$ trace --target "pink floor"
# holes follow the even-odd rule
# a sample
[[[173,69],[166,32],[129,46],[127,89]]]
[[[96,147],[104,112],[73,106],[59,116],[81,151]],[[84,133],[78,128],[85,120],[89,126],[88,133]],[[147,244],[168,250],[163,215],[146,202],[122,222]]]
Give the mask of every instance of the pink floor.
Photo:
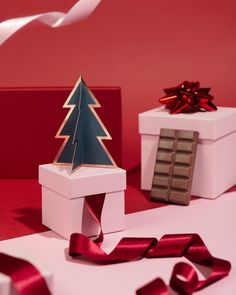
[[[1,204],[0,227],[0,240],[23,236],[29,234],[43,232],[48,230],[41,222],[41,190],[39,185],[37,179],[0,179],[0,200]],[[138,168],[128,172],[128,186],[126,192],[125,208],[126,214],[150,209],[160,207],[166,206],[166,204],[157,202],[153,203],[148,200],[149,192],[140,190],[140,169]],[[235,187],[230,190],[235,190]]]

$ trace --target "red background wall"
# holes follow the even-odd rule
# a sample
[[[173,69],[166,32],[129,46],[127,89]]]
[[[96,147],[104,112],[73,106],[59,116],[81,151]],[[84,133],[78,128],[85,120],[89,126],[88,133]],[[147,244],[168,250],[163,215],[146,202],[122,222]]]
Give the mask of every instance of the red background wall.
[[[168,0],[118,0],[102,0],[100,5],[90,18],[82,22],[64,28],[52,29],[42,25],[26,28],[17,34],[0,48],[0,87],[23,86],[73,86],[81,72],[89,85],[102,86],[121,86],[123,98],[123,138],[124,164],[127,169],[139,163],[139,142],[137,113],[158,106],[158,99],[162,94],[162,87],[174,86],[183,80],[200,80],[202,86],[211,86],[215,101],[217,105],[236,106],[236,49],[236,2],[232,0],[180,0],[176,1]],[[26,15],[51,10],[67,11],[77,0],[67,0],[62,1],[52,0],[48,1],[44,0],[7,0],[0,3],[0,19]]]
[[[41,88],[0,88],[0,132],[1,136],[4,140],[0,146],[0,161],[1,165],[0,174],[0,180],[3,178],[38,178],[38,166],[42,164],[53,162],[64,140],[62,139],[55,139],[55,135],[68,113],[68,108],[62,108],[72,89],[70,88]],[[120,88],[115,88],[89,87],[102,106],[103,107],[95,109],[97,114],[111,134],[113,140],[104,140],[103,142],[108,150],[112,152],[112,157],[118,166],[122,166],[122,132],[121,99]],[[111,101],[113,108],[109,105]]]

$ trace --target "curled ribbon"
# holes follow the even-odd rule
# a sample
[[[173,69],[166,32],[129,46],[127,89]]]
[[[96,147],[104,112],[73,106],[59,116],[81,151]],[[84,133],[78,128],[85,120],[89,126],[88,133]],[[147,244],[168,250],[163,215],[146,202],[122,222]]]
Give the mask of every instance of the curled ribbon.
[[[0,272],[10,277],[13,284],[19,295],[51,295],[51,294],[44,279],[38,270],[29,262],[22,259],[7,255],[3,253],[0,253]]]
[[[229,274],[231,266],[228,261],[212,256],[199,235],[195,234],[180,234],[164,235],[159,241],[155,238],[123,238],[118,244],[113,251],[108,254],[100,248],[104,238],[101,226],[101,218],[103,206],[105,198],[105,194],[102,194],[94,196],[86,197],[86,203],[93,218],[100,227],[100,235],[93,241],[84,235],[75,233],[71,235],[70,241],[69,252],[71,257],[83,256],[90,260],[99,263],[109,263],[126,262],[144,258],[179,257],[184,257],[193,263],[209,267],[211,271],[210,275],[204,280],[199,280],[195,269],[187,263],[181,262],[175,265],[171,276],[170,285],[173,289],[181,294],[190,294],[207,286],[223,278]],[[30,263],[24,260],[1,253],[0,254],[0,272],[10,277],[14,286],[20,295],[51,295],[51,294],[44,279],[37,269]],[[162,279],[158,278],[137,290],[136,295],[169,295],[169,291]]]
[[[59,11],[49,12],[28,16],[9,19],[0,23],[0,45],[2,44],[9,38],[14,34],[25,26],[34,21],[37,20],[53,28],[69,25],[76,22],[80,21],[88,17],[95,9],[102,0],[79,0],[67,13],[57,12]]]
[[[214,97],[209,94],[210,88],[201,88],[199,82],[191,82],[185,81],[179,85],[180,86],[164,89],[164,91],[166,94],[165,96],[159,99],[160,103],[165,104],[166,108],[169,109],[171,114],[184,113],[189,113],[201,111],[213,111],[217,110],[217,108],[212,101]]]
[[[176,264],[173,270],[170,282],[171,287],[182,294],[191,294],[195,291],[199,290],[227,276],[232,266],[228,261],[212,256],[199,235],[197,234],[178,234],[164,235],[159,241],[155,238],[123,238],[109,254],[102,250],[101,247],[103,240],[103,234],[101,226],[101,214],[105,196],[102,195],[86,198],[87,205],[91,214],[100,227],[100,236],[94,241],[83,235],[76,233],[72,234],[70,240],[69,253],[71,257],[82,256],[97,263],[109,263],[126,262],[144,258],[179,257],[184,257],[193,263],[209,267],[211,271],[210,275],[205,280],[199,280],[196,272],[192,266],[186,263],[181,262]],[[137,291],[136,295],[161,295],[168,294],[168,289],[162,280],[159,278]],[[185,280],[180,279],[180,274]]]

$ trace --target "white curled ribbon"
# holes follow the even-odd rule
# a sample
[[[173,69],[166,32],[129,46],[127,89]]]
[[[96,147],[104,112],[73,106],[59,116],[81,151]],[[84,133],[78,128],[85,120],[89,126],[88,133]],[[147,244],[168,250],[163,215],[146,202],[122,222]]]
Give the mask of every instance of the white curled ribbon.
[[[23,17],[9,19],[0,23],[0,46],[14,34],[25,26],[32,22],[36,20],[41,22],[53,28],[70,25],[71,24],[83,20],[89,16],[96,8],[101,1],[102,0],[80,0],[66,13],[54,11]]]

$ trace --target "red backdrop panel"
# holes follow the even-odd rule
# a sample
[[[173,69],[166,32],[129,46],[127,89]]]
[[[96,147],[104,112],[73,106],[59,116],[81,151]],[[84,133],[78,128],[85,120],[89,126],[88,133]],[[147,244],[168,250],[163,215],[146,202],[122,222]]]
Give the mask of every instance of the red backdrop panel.
[[[40,89],[0,89],[0,132],[1,136],[0,155],[0,161],[1,165],[0,174],[0,178],[36,178],[38,174],[38,164],[49,163],[53,161],[63,141],[59,139],[54,139],[56,133],[63,121],[69,109],[63,109],[62,107],[71,90],[70,88],[42,88]],[[117,164],[121,166],[121,143],[122,139],[121,132],[121,94],[119,88],[91,88],[92,91],[101,105],[101,108],[96,108],[96,111],[102,120],[114,140],[104,140],[104,142]]]
[[[171,87],[187,79],[195,81],[200,80],[203,87],[212,87],[212,93],[216,98],[216,105],[236,106],[236,77],[235,73],[236,63],[236,19],[235,15],[236,7],[236,0],[200,0],[196,1],[182,0],[175,1],[171,0],[160,1],[156,0],[122,0],[116,1],[102,0],[95,12],[86,20],[67,27],[52,29],[44,25],[34,26],[29,26],[18,33],[0,48],[0,87],[25,86],[62,86],[73,85],[81,73],[89,85],[119,85],[122,89],[123,105],[123,148],[126,167],[132,167],[140,161],[140,139],[138,133],[137,113],[158,106],[158,98],[163,95],[162,88]],[[12,17],[21,16],[53,10],[67,11],[78,0],[49,1],[15,0],[1,1],[0,8],[0,20]]]

